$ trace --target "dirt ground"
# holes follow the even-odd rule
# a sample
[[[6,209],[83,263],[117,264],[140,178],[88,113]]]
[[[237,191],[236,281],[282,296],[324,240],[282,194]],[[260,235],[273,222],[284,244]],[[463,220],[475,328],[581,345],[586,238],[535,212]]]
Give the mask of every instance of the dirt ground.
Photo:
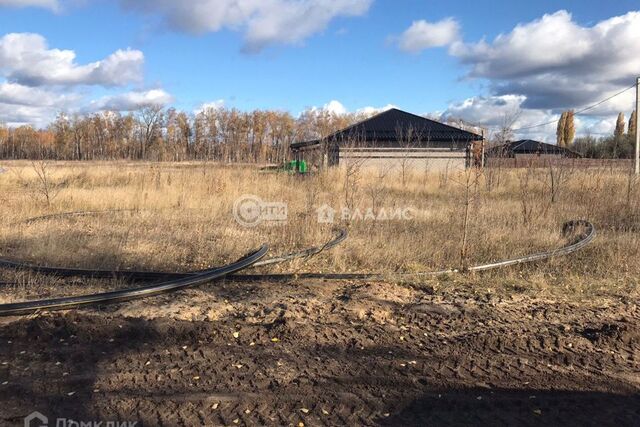
[[[310,281],[283,283],[218,283],[175,294],[98,309],[94,308],[23,318],[0,319],[0,425],[23,425],[23,418],[36,409],[51,418],[135,421],[145,426],[242,425],[314,426],[319,425],[556,425],[640,425],[640,310],[636,299],[621,297],[588,302],[546,301],[524,296],[504,297],[460,293],[434,293],[427,287],[417,288],[392,284]]]

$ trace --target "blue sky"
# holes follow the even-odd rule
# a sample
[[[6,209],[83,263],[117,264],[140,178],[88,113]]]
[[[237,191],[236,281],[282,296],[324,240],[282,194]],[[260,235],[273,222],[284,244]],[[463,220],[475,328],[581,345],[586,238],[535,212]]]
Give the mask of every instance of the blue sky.
[[[30,122],[41,127],[55,111],[84,112],[106,109],[129,109],[148,102],[158,102],[195,112],[201,105],[218,101],[240,109],[281,109],[297,114],[307,108],[327,106],[337,111],[392,105],[421,114],[441,114],[487,125],[496,125],[516,114],[516,128],[555,118],[562,109],[583,107],[633,83],[632,75],[640,74],[640,62],[617,57],[607,70],[595,69],[607,47],[619,42],[640,58],[640,18],[637,1],[538,1],[534,2],[402,0],[199,0],[186,7],[169,0],[0,0],[0,37],[4,37],[5,55],[0,41],[0,91],[0,121],[16,124]],[[631,112],[631,90],[611,104],[581,119],[579,130],[596,134],[609,132],[616,111]],[[37,33],[47,46],[32,39],[25,43],[20,56],[23,66],[15,66],[15,38],[7,41],[6,34]],[[120,50],[127,52],[117,65],[92,74],[80,67],[104,60]],[[566,83],[569,77],[579,79],[587,93],[577,96]],[[513,36],[516,26],[523,26],[524,47],[516,36],[498,43],[496,35]],[[581,56],[573,58],[568,41],[579,44],[588,39],[588,46],[580,46]],[[71,63],[60,60],[57,49],[75,52],[76,57]],[[551,127],[534,130],[540,138],[553,132]],[[26,68],[44,67],[36,78]],[[47,100],[44,106],[24,98],[33,97]],[[54,81],[47,76],[47,71],[63,76]],[[545,50],[560,44],[557,54]],[[39,60],[29,59],[31,51]]]

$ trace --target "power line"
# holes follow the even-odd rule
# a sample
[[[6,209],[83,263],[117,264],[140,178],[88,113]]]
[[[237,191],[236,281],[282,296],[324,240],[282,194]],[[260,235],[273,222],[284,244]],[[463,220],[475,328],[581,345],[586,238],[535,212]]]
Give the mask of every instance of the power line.
[[[634,84],[615,94],[592,105],[577,111],[574,114],[578,115],[593,109],[630,90],[636,87],[638,84]],[[511,130],[514,133],[535,128],[549,125],[558,123],[559,120],[555,120],[544,123],[542,123],[530,126],[523,127]]]

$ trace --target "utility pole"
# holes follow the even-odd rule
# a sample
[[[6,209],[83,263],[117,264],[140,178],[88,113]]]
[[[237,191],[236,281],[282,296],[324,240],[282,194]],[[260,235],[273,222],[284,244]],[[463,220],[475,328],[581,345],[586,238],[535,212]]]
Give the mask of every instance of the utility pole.
[[[635,158],[635,171],[636,175],[640,175],[640,130],[639,126],[640,122],[640,77],[638,77],[636,87],[636,135]]]

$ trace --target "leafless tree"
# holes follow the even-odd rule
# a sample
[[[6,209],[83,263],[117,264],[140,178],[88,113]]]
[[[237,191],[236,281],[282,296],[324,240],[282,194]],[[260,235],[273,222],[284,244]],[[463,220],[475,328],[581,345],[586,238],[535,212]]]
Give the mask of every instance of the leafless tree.
[[[163,115],[163,107],[159,105],[149,105],[140,109],[138,113],[142,128],[142,137],[140,140],[140,158],[145,158],[148,149],[151,145],[160,127]]]

